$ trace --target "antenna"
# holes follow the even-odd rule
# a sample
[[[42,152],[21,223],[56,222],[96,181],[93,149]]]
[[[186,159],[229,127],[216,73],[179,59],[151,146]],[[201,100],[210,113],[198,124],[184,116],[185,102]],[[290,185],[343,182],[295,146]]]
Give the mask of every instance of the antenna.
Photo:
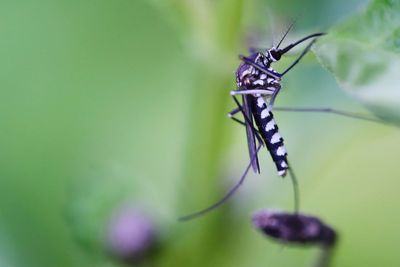
[[[285,32],[283,36],[279,42],[276,47],[276,49],[278,49],[280,45],[285,38],[289,32],[293,27],[296,21],[297,20],[293,20]]]

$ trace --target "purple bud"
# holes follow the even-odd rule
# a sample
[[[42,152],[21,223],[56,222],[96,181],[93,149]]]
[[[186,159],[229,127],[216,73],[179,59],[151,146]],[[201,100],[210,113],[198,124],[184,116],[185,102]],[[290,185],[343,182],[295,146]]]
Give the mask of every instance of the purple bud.
[[[133,208],[123,208],[113,214],[108,226],[107,233],[107,242],[109,251],[118,258],[127,261],[137,261],[143,258],[153,247],[155,243],[155,228],[150,218],[145,213]]]
[[[289,213],[265,210],[254,213],[252,220],[255,227],[262,231],[268,236],[286,243],[291,243],[315,245],[334,246],[336,239],[336,233],[332,228],[325,224],[319,219],[315,217],[297,213]]]

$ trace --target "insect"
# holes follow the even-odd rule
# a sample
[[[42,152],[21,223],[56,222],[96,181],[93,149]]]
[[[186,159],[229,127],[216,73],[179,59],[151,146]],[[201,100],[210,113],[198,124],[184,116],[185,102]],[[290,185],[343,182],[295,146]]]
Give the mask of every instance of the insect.
[[[307,36],[287,46],[283,49],[279,48],[291,27],[290,26],[276,47],[272,47],[263,51],[257,51],[254,49],[250,49],[251,54],[247,57],[240,55],[241,63],[236,72],[236,78],[237,90],[229,92],[238,107],[228,113],[229,117],[246,128],[248,149],[250,157],[250,162],[239,180],[228,192],[222,199],[207,208],[180,218],[179,220],[186,221],[200,216],[216,208],[222,204],[233,195],[243,182],[251,167],[255,173],[260,173],[260,169],[258,157],[258,153],[262,146],[266,146],[272,159],[275,164],[278,175],[284,178],[289,171],[293,186],[295,203],[294,211],[298,211],[299,207],[299,196],[297,179],[294,172],[289,163],[286,150],[282,136],[280,135],[278,127],[273,115],[272,110],[307,112],[323,112],[336,114],[355,118],[380,122],[380,120],[361,115],[328,108],[274,108],[274,102],[281,89],[281,80],[306,54],[317,39],[326,33],[315,33]],[[282,56],[293,48],[307,40],[311,40],[294,62],[281,73],[277,72],[272,68],[272,64],[280,60]],[[238,112],[243,115],[244,121],[234,117]],[[242,96],[242,103],[239,102],[237,96]]]
[[[236,72],[236,81],[238,89],[230,92],[236,104],[237,108],[230,112],[227,116],[246,127],[248,146],[250,158],[250,162],[238,183],[219,201],[213,205],[203,210],[180,218],[180,220],[189,220],[202,215],[214,209],[226,201],[240,187],[252,166],[255,173],[260,173],[258,156],[258,152],[263,145],[266,146],[275,164],[279,176],[283,177],[290,171],[293,182],[295,194],[295,210],[298,210],[298,197],[297,180],[293,172],[290,168],[287,158],[287,152],[272,113],[273,103],[281,88],[281,79],[288,71],[294,67],[309,50],[316,39],[325,33],[315,33],[301,39],[282,49],[278,48],[291,28],[289,28],[277,46],[266,50],[263,52],[253,51],[249,57],[239,56],[242,61]],[[313,38],[313,39],[307,46],[296,60],[282,73],[278,73],[272,68],[271,64],[279,60],[286,53],[294,47],[303,42]],[[244,121],[241,121],[233,116],[239,112],[243,113]],[[236,97],[238,95],[242,95],[242,103],[241,105]],[[269,98],[268,103],[264,98]],[[255,128],[254,121],[256,125],[258,129]],[[259,144],[256,144],[256,138]]]
[[[338,239],[336,231],[331,227],[323,222],[317,217],[296,213],[290,213],[267,210],[262,210],[253,214],[252,218],[253,224],[257,229],[261,231],[266,235],[276,240],[285,244],[305,245],[312,246],[318,246],[323,250],[317,262],[316,266],[325,267],[329,265],[331,255]]]
[[[289,166],[286,149],[285,147],[277,125],[273,117],[272,109],[275,99],[281,88],[280,80],[292,67],[296,65],[307,52],[316,39],[324,33],[317,33],[308,36],[290,45],[283,49],[278,49],[281,42],[275,47],[270,48],[264,52],[253,52],[249,57],[239,56],[243,61],[240,65],[236,73],[236,81],[238,89],[230,92],[238,108],[229,113],[230,118],[240,111],[244,116],[248,142],[248,146],[250,155],[254,154],[255,148],[255,137],[257,132],[266,146],[275,164],[279,176],[286,176]],[[314,38],[299,57],[283,73],[279,73],[272,69],[271,64],[279,60],[287,52],[294,47],[310,38]],[[259,165],[257,157],[252,163],[253,170],[259,174]],[[242,106],[237,99],[236,95],[242,95]],[[257,131],[253,124],[253,118],[258,129]],[[268,102],[264,99],[269,98]]]

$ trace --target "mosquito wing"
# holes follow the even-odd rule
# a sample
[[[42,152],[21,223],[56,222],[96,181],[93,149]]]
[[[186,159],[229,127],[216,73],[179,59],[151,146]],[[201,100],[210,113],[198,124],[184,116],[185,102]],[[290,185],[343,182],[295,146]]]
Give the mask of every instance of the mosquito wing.
[[[242,103],[244,114],[248,119],[249,120],[245,120],[246,122],[246,130],[248,147],[250,158],[252,158],[254,154],[255,155],[255,159],[251,162],[254,172],[259,173],[260,173],[259,162],[256,150],[256,145],[254,129],[253,120],[252,110],[249,97],[253,97],[248,95],[243,95],[242,97],[243,105]],[[248,124],[251,123],[251,125]]]

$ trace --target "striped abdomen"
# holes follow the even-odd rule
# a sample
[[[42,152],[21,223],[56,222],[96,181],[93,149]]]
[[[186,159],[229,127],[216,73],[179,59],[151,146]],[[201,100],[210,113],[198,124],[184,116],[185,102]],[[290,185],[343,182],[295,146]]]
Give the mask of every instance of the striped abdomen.
[[[261,96],[257,97],[252,97],[252,109],[255,122],[264,141],[276,166],[279,176],[285,176],[288,168],[287,153],[283,141],[283,139],[279,133],[278,128],[273,117],[272,113],[269,109],[264,99]]]

